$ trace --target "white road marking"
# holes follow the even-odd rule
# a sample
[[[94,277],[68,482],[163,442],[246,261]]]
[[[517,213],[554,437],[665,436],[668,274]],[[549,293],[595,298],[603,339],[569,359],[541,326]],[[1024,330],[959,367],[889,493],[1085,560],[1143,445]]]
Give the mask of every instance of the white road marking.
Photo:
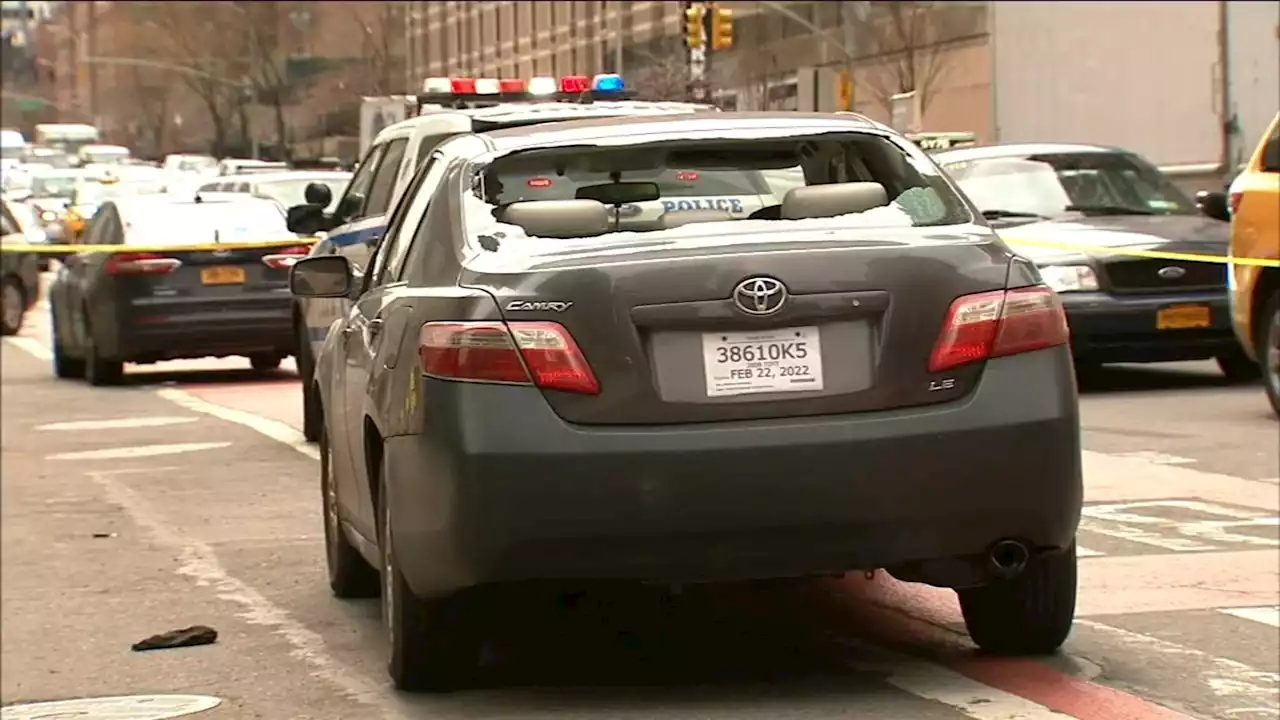
[[[302,433],[288,424],[241,410],[230,408],[205,401],[183,391],[172,388],[163,388],[156,391],[158,396],[194,412],[202,413],[247,427],[265,436],[280,442],[313,459],[319,460],[319,449],[308,443]]]
[[[1140,648],[1139,652],[1192,659],[1210,666],[1211,670],[1201,673],[1201,680],[1217,697],[1241,702],[1243,706],[1227,711],[1227,714],[1270,713],[1267,717],[1275,717],[1275,713],[1280,710],[1280,702],[1277,698],[1276,689],[1280,684],[1280,674],[1260,671],[1240,662],[1213,656],[1207,653],[1153,637],[1117,628],[1090,620],[1076,619],[1075,624],[1110,636],[1129,646]]]
[[[200,419],[196,417],[160,416],[141,416],[135,417],[59,422],[37,426],[35,430],[46,431],[75,431],[157,427],[196,422]]]
[[[11,336],[3,339],[13,346],[26,352],[39,360],[52,360],[52,354],[49,348],[43,343],[33,338],[22,336]]]
[[[883,675],[885,682],[909,694],[946,705],[975,720],[1068,720],[1068,716],[1021,697],[979,682],[942,666],[879,648],[857,643],[852,664],[855,669]]]
[[[1238,529],[1275,527],[1280,524],[1280,518],[1261,510],[1237,508],[1203,501],[1169,499],[1090,505],[1084,508],[1082,526],[1085,530],[1178,552],[1205,552],[1223,549],[1222,545],[1242,544],[1271,548],[1280,546],[1280,539],[1230,531]],[[1140,511],[1160,509],[1182,510],[1226,519],[1178,520],[1147,514]],[[1153,531],[1156,527],[1171,531],[1182,537],[1171,537]]]
[[[183,535],[166,523],[141,496],[109,474],[92,472],[87,475],[104,490],[110,502],[122,508],[139,527],[149,533],[156,542],[169,546],[180,553],[178,573],[193,579],[198,586],[213,588],[219,598],[239,605],[242,611],[237,615],[250,624],[269,627],[273,633],[282,637],[292,646],[291,656],[312,666],[315,674],[354,700],[368,706],[386,717],[402,717],[392,703],[391,697],[381,685],[370,681],[353,669],[341,663],[329,654],[323,637],[295,620],[287,611],[276,605],[246,583],[231,575],[220,563],[214,550],[197,539]]]
[[[1077,545],[1076,553],[1078,558],[1100,557],[1105,555],[1105,553],[1085,548]]]
[[[225,448],[230,446],[231,442],[216,442],[212,443],[180,443],[119,447],[85,451],[66,452],[47,456],[47,460],[88,460],[133,459]]]
[[[1219,612],[1240,618],[1280,628],[1280,605],[1270,607],[1236,608],[1219,609]]]
[[[1135,452],[1116,453],[1112,456],[1143,461],[1158,465],[1178,465],[1196,463],[1195,459],[1188,458],[1151,451],[1133,451]]]

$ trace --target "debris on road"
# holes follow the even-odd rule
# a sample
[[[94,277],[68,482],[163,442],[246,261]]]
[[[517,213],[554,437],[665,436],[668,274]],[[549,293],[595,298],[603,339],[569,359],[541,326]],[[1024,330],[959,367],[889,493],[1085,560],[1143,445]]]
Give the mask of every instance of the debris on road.
[[[216,642],[218,635],[217,631],[207,626],[197,625],[152,636],[133,644],[132,651],[139,652],[161,649],[169,649],[212,644]]]

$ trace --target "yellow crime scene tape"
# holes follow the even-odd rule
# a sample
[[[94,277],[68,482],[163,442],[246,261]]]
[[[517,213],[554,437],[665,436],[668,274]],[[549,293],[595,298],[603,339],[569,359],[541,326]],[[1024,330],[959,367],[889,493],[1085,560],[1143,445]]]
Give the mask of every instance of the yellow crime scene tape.
[[[86,245],[70,244],[54,245],[32,244],[0,244],[0,252],[9,252],[50,255],[61,255],[106,252],[169,252],[256,249],[314,244],[318,238],[295,238],[295,239],[253,242],[236,242],[189,245],[144,246],[140,245]],[[1060,250],[1177,261],[1215,263],[1274,268],[1280,268],[1280,259],[1214,256],[1198,254],[1154,251],[1018,238],[1005,241],[1015,248],[1019,245],[1033,246]]]
[[[179,252],[254,249],[267,249],[279,247],[291,247],[314,244],[319,238],[307,237],[278,240],[247,242],[231,242],[179,245],[96,245],[74,244],[30,244],[16,243],[0,244],[0,252],[48,255],[64,255],[94,253],[140,252]]]

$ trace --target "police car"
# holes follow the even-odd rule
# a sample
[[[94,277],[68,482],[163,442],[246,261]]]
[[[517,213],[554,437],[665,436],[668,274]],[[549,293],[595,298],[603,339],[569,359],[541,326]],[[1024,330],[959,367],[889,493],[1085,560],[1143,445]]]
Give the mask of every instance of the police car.
[[[378,133],[332,212],[324,211],[333,200],[330,188],[319,184],[307,186],[306,203],[289,208],[289,228],[301,234],[326,234],[312,249],[311,255],[342,254],[358,269],[364,269],[400,199],[412,181],[424,189],[440,182],[444,171],[443,162],[432,165],[435,149],[444,141],[458,135],[528,125],[587,118],[687,114],[718,110],[712,105],[678,102],[656,102],[631,99],[622,77],[613,73],[593,76],[540,77],[529,80],[427,77],[418,96],[419,115],[391,125]],[[346,299],[300,298],[295,308],[294,326],[298,337],[298,369],[303,381],[304,433],[308,440],[318,440],[320,425],[319,407],[313,389],[314,357],[332,325],[348,313],[351,303]],[[678,207],[722,207],[743,218],[763,205],[762,194],[768,194],[768,184],[690,174],[663,179],[684,188],[681,197],[663,200]],[[664,213],[661,205],[621,209],[639,221]],[[525,181],[529,192],[554,192],[554,180],[531,177]],[[419,191],[417,197],[429,197],[431,193]]]

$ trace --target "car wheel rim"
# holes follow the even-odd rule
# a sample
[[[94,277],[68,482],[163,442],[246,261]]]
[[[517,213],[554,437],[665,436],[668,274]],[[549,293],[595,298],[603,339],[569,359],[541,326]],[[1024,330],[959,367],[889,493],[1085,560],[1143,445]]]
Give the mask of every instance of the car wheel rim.
[[[1269,381],[1273,388],[1280,389],[1280,310],[1272,315],[1268,336],[1268,341],[1264,350],[1266,355],[1263,359],[1266,370],[1269,376]]]
[[[12,283],[6,283],[3,287],[3,294],[0,298],[3,308],[3,319],[7,327],[14,328],[20,328],[24,309],[23,304],[23,298],[21,292]]]

